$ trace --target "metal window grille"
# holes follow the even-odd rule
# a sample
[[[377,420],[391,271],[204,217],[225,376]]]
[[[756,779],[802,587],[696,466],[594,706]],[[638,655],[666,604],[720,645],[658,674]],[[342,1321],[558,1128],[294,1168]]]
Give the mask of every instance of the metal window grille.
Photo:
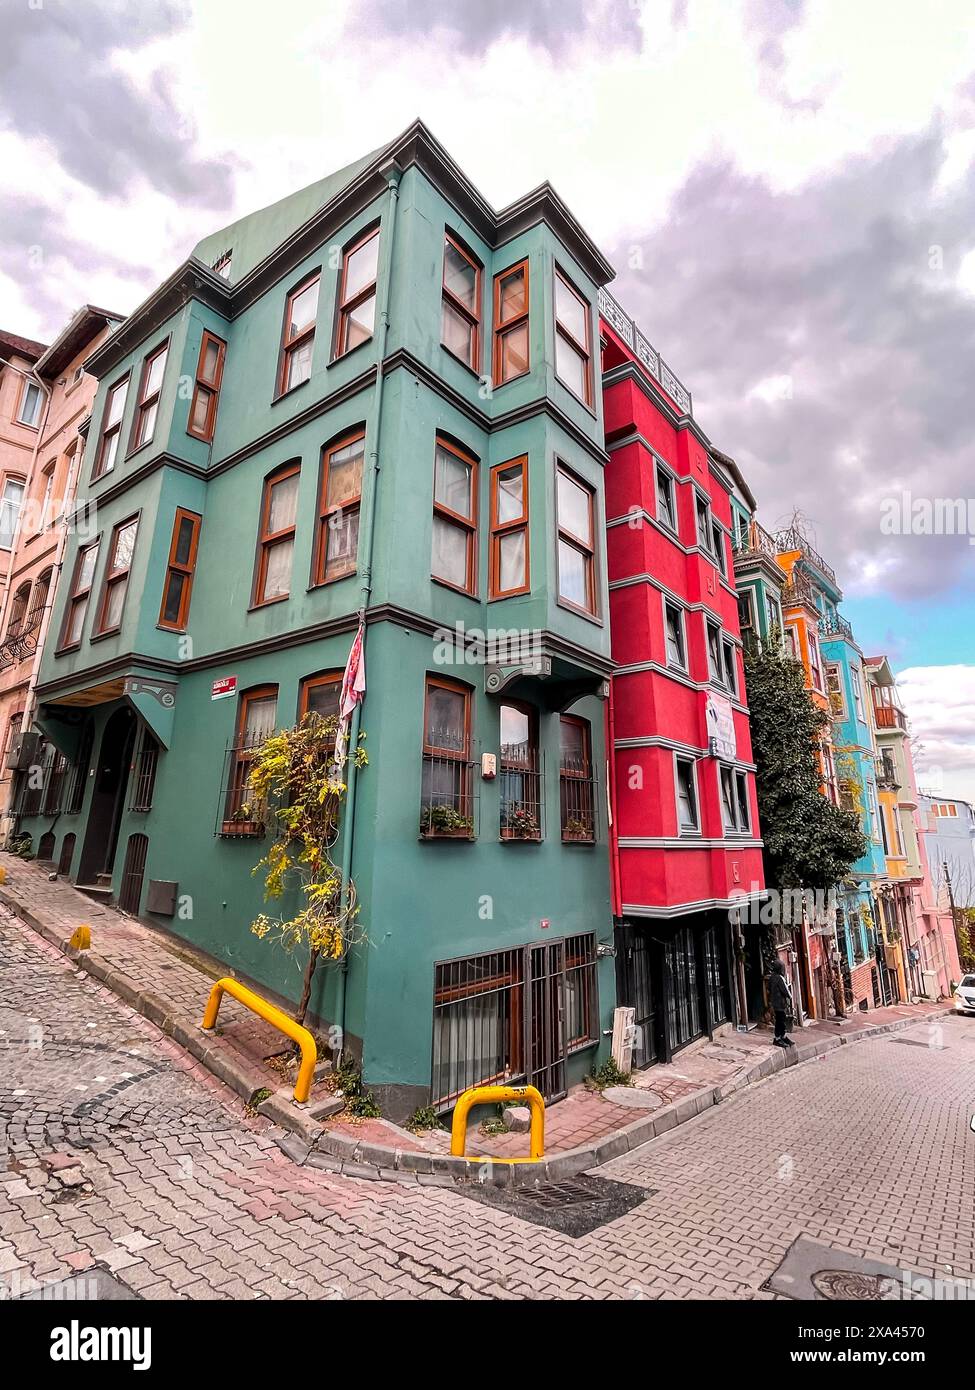
[[[54,748],[41,739],[37,753],[38,761],[30,766],[25,772],[21,782],[18,813],[27,818],[40,815],[45,800],[54,752]]]
[[[422,756],[420,821],[420,833],[423,838],[451,838],[472,839],[476,838],[478,797],[475,790],[474,763],[464,758],[424,752]]]
[[[593,842],[596,836],[596,781],[588,760],[573,760],[563,756],[560,766],[560,802],[562,839],[566,841]]]
[[[433,1014],[432,1103],[441,1110],[449,1109],[464,1090],[483,1084],[526,1081],[538,1087],[549,1101],[559,1098],[566,1091],[565,1058],[573,1050],[590,1045],[598,1036],[598,1009],[595,934],[588,934],[437,963]]]
[[[64,812],[70,814],[80,813],[84,802],[85,790],[89,772],[93,745],[93,727],[90,720],[86,725],[80,741],[78,758],[75,763],[63,805]]]
[[[257,750],[264,744],[262,739],[255,742],[229,745],[225,752],[224,767],[215,833],[227,837],[249,837],[262,836],[265,832],[268,812],[266,803],[251,795],[250,782],[251,769]]]
[[[541,840],[544,834],[544,755],[534,748],[521,744],[502,746],[500,750],[500,835],[502,839]]]
[[[65,792],[69,762],[66,756],[59,752],[53,752],[53,759],[48,768],[44,791],[43,810],[43,815],[56,815],[61,811]]]
[[[134,763],[134,775],[132,783],[132,799],[129,810],[144,812],[151,810],[152,806],[159,750],[159,745],[153,735],[143,727]]]

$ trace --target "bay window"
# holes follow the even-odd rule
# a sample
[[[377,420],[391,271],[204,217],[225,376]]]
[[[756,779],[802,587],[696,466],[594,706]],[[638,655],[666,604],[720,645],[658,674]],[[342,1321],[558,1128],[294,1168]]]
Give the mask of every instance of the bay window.
[[[480,348],[481,286],[481,265],[448,231],[444,241],[441,337],[442,344],[455,356],[476,372],[479,368]]]
[[[592,401],[591,342],[591,307],[560,271],[555,270],[555,340],[556,358],[555,367],[557,378],[588,406]]]
[[[528,263],[526,259],[496,276],[494,282],[494,347],[493,376],[496,385],[502,385],[526,373],[529,369],[529,292]]]
[[[595,567],[594,491],[560,464],[557,470],[558,578],[558,595],[562,602],[593,616],[596,612]]]
[[[433,579],[472,595],[476,588],[476,461],[455,445],[438,436],[435,448],[433,498],[433,529],[431,571]]]
[[[495,599],[528,592],[530,587],[528,514],[528,458],[524,457],[494,467],[491,472],[490,503],[491,510],[489,576],[489,597]]]
[[[103,578],[101,600],[94,635],[102,635],[117,631],[120,627],[138,529],[138,516],[117,524],[114,528],[111,536],[105,573]]]

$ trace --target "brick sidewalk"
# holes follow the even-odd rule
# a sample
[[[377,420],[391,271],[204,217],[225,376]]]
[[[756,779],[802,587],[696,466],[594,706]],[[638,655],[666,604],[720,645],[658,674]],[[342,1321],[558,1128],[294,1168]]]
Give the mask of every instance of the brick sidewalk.
[[[415,1135],[387,1121],[316,1117],[315,1101],[330,1099],[320,1086],[313,1090],[311,1111],[302,1113],[291,1105],[280,1076],[264,1059],[283,1050],[282,1035],[228,997],[221,1006],[219,1036],[204,1035],[198,1026],[213,979],[228,971],[181,941],[93,901],[31,863],[0,852],[9,879],[0,889],[0,901],[124,1000],[164,1030],[246,1099],[265,1087],[274,1093],[258,1110],[300,1136],[287,1150],[302,1159],[314,1150],[317,1161],[373,1170],[395,1168],[448,1173],[460,1164],[449,1159],[449,1136],[444,1130]],[[530,1167],[534,1176],[556,1178],[605,1162],[690,1119],[744,1086],[796,1062],[810,1060],[857,1038],[896,1029],[945,1012],[946,1004],[901,1005],[857,1015],[841,1023],[817,1023],[796,1031],[796,1048],[774,1049],[768,1032],[726,1033],[686,1049],[671,1063],[634,1074],[634,1085],[598,1095],[580,1086],[546,1112],[545,1162]],[[468,1133],[467,1152],[486,1161],[525,1155],[528,1141],[525,1134],[484,1135],[474,1126]],[[78,954],[67,942],[82,923],[91,925],[92,949]],[[490,1180],[509,1180],[510,1165]],[[521,1165],[518,1181],[530,1179],[527,1165]]]

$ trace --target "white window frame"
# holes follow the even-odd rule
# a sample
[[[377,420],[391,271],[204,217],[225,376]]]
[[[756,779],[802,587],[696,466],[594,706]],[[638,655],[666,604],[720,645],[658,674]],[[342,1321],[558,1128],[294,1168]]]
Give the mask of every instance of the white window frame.
[[[677,670],[687,674],[688,668],[688,650],[685,611],[681,605],[665,597],[663,597],[664,651],[668,669]],[[668,609],[672,609],[678,617],[681,654],[680,664],[671,659],[669,648]]]
[[[655,459],[654,481],[656,513],[656,519],[667,531],[676,537],[678,533],[678,519],[676,481],[674,475]],[[661,505],[661,479],[666,484],[667,496],[669,500],[672,522],[665,519]]]
[[[697,763],[695,759],[674,753],[673,765],[675,807],[678,836],[695,837],[701,835],[701,806],[697,773]],[[690,768],[692,793],[694,802],[695,821],[693,825],[684,825],[681,819],[678,769],[681,764]]]
[[[859,722],[865,723],[863,692],[859,666],[851,666],[850,670],[856,716]]]
[[[43,405],[43,391],[37,382],[28,377],[24,382],[17,414],[17,423],[32,429],[38,429]],[[36,394],[36,408],[32,419],[25,418],[25,407],[32,389]]]

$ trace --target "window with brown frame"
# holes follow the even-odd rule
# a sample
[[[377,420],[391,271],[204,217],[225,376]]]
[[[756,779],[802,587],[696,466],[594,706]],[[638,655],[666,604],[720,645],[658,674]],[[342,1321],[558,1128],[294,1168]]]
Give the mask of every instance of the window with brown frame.
[[[228,774],[221,833],[225,835],[260,835],[264,828],[265,807],[257,803],[250,793],[250,774],[257,752],[276,727],[278,686],[266,685],[241,692],[235,740],[228,752]]]
[[[576,716],[562,715],[560,719],[560,790],[561,836],[564,841],[591,843],[595,838],[595,794],[591,754],[591,731],[587,721]]]
[[[496,466],[491,470],[490,501],[489,597],[493,599],[526,593],[530,588],[529,535],[528,460],[526,456]]]
[[[95,571],[100,541],[96,540],[79,550],[76,559],[67,606],[65,611],[59,648],[63,650],[77,647],[80,643]]]
[[[222,381],[226,349],[226,343],[211,332],[204,330],[198,362],[195,385],[189,413],[187,433],[208,443],[213,440],[219,393]]]
[[[118,453],[119,440],[130,375],[126,375],[110,389],[106,398],[103,416],[101,436],[92,476],[93,480],[101,477],[113,469]]]
[[[138,530],[138,517],[134,517],[117,524],[112,531],[105,573],[103,577],[101,599],[94,635],[101,635],[119,630],[121,623],[129,576]]]
[[[131,452],[152,441],[158,410],[160,394],[168,352],[168,340],[144,359],[141,377],[138,402],[133,422]]]
[[[340,700],[343,677],[343,671],[334,671],[304,678],[300,684],[298,714],[299,720],[303,719],[306,714],[313,713],[326,720],[335,720],[335,727],[326,739],[326,749],[330,754],[334,749],[338,722],[340,715]]]
[[[313,348],[317,318],[320,284],[320,271],[315,271],[287,295],[282,334],[281,358],[279,368],[277,395],[282,395],[309,379],[311,374]]]
[[[535,707],[521,702],[505,701],[500,706],[499,786],[500,800],[500,835],[503,840],[541,840],[543,832],[543,788],[542,765],[538,741],[538,712]]]
[[[420,829],[422,837],[474,838],[473,772],[470,760],[471,732],[471,688],[443,678],[428,676],[426,680],[422,756]]]
[[[18,588],[12,599],[5,637],[6,641],[19,636],[24,626],[31,590],[30,582],[28,581]]]
[[[444,244],[442,309],[442,345],[474,371],[478,371],[480,356],[481,283],[482,266],[450,233],[446,231]]]
[[[200,515],[182,508],[177,508],[175,517],[166,578],[158,621],[160,627],[178,631],[184,630],[187,624],[193,580],[196,565],[201,519]]]
[[[529,369],[530,354],[529,345],[529,275],[528,260],[526,259],[496,276],[494,280],[494,339],[493,372],[495,384],[502,385],[526,373]]]
[[[556,374],[560,381],[588,406],[592,404],[591,337],[591,307],[557,268],[555,282]]]
[[[253,607],[287,598],[289,594],[295,538],[300,465],[296,463],[286,465],[264,480]]]
[[[433,500],[433,527],[431,573],[435,580],[472,595],[476,589],[476,511],[477,465],[475,459],[449,441],[438,435],[435,449]]]
[[[361,429],[324,448],[322,457],[319,499],[319,514],[313,573],[313,584],[324,584],[356,573],[365,435]]]
[[[344,254],[339,288],[335,356],[339,357],[372,338],[375,326],[376,288],[378,271],[379,227],[376,226],[351,244]]]
[[[558,590],[560,601],[589,614],[596,614],[594,502],[594,492],[588,485],[560,464],[557,470],[558,580]]]
[[[35,581],[31,595],[31,600],[26,622],[26,632],[31,633],[39,629],[49,598],[53,576],[53,569],[48,569]]]

